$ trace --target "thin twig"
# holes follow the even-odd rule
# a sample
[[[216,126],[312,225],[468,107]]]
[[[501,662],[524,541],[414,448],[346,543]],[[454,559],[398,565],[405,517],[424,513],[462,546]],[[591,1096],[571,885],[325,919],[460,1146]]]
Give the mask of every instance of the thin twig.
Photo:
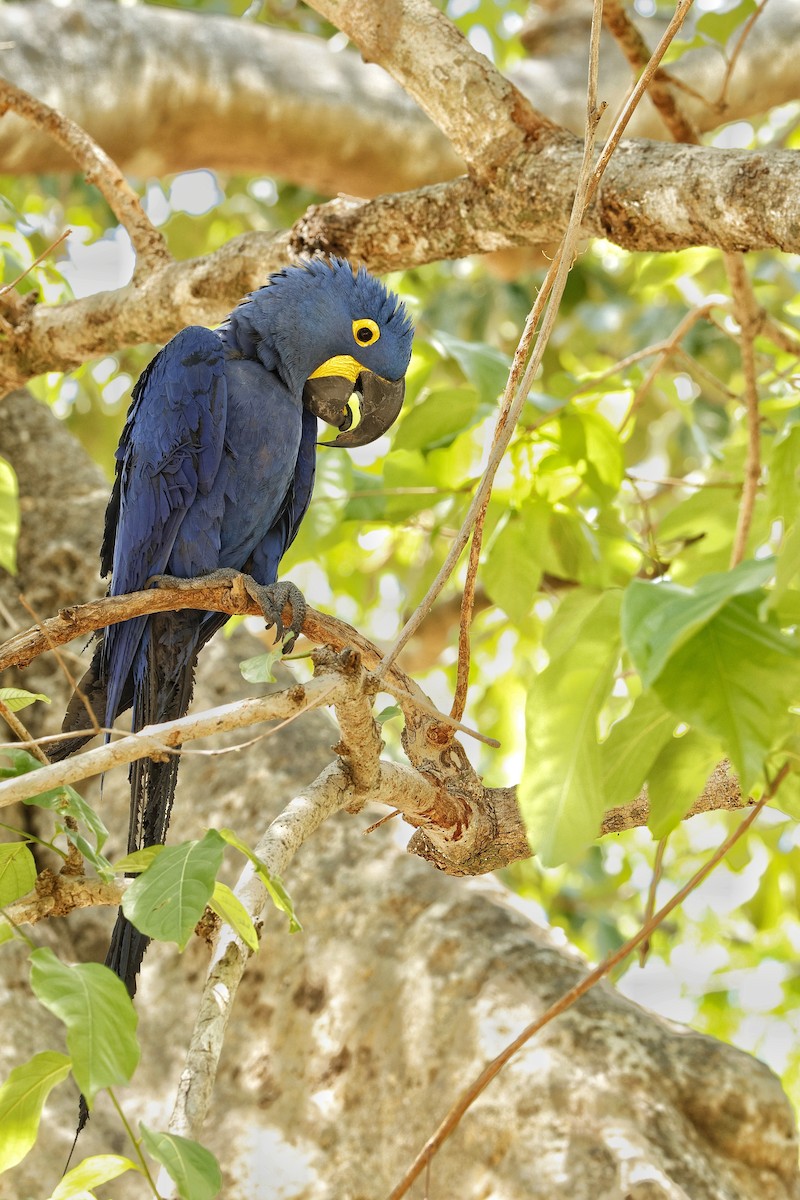
[[[473,617],[476,583],[480,557],[485,519],[489,497],[477,515],[473,531],[466,576],[462,598],[459,629],[459,643],[456,687],[450,713],[451,719],[460,721],[464,713],[469,683],[469,675],[471,652],[470,629]]]
[[[464,1091],[393,1191],[387,1200],[401,1200],[424,1168],[431,1154],[437,1151],[455,1129],[468,1109],[507,1063],[536,1033],[568,1009],[644,941],[703,881],[751,826],[765,804],[773,798],[789,767],[785,763],[762,798],[710,858],[662,908],[640,927],[637,933],[584,977],[519,1034],[481,1073]]]
[[[264,721],[283,719],[331,702],[337,685],[324,675],[283,692],[249,698],[200,713],[145,728],[118,741],[85,752],[74,758],[44,766],[36,771],[0,782],[0,808],[48,790],[105,773],[115,767],[147,757],[162,758],[178,750],[183,743],[220,732],[244,727]]]
[[[39,255],[34,259],[32,263],[19,274],[14,280],[0,288],[0,297],[14,289],[33,269],[53,252],[57,246],[67,238],[72,233],[72,229],[68,228]]]
[[[718,97],[713,106],[722,114],[727,107],[727,92],[737,60],[754,25],[766,7],[768,0],[762,0],[762,2],[750,16],[744,24],[739,37],[728,61],[723,83]]]
[[[621,427],[621,432],[632,421],[658,375],[662,370],[666,361],[675,350],[682,339],[697,322],[706,318],[712,309],[717,306],[717,301],[707,301],[686,313],[662,346],[635,393]]]
[[[163,235],[152,224],[145,214],[138,196],[128,183],[115,163],[80,126],[70,119],[7,80],[0,78],[0,114],[10,109],[35,126],[65,148],[85,174],[87,181],[97,187],[119,222],[127,231],[137,255],[137,272],[166,264],[171,260]]]
[[[675,11],[662,37],[626,101],[611,131],[598,160],[587,191],[587,204],[591,202],[601,178],[616,147],[635,110],[649,86],[652,78],[669,46],[679,31],[694,0],[678,0]]]
[[[95,736],[102,732],[110,732],[101,728],[100,723],[88,697],[82,689],[79,682],[70,670],[65,660],[47,627],[47,623],[42,621],[24,594],[20,594],[18,598],[19,602],[37,624],[47,645],[47,649],[54,655],[57,664],[65,678],[72,692],[78,696],[87,714]]]
[[[668,838],[664,837],[660,839],[657,845],[653,869],[644,915],[645,923],[651,919],[655,911],[657,890],[663,874],[663,860]],[[640,967],[644,967],[649,956],[651,945],[651,939],[649,935],[638,947],[638,959]]]
[[[46,754],[31,735],[23,723],[4,701],[0,700],[0,715],[18,738],[19,742],[30,748],[31,753],[44,765],[49,765],[49,760]]]
[[[673,79],[663,68],[653,73],[648,88],[648,94],[676,142],[697,143],[698,130],[689,116],[681,110],[672,90]],[[648,62],[650,51],[641,33],[630,17],[620,0],[604,0],[603,20],[630,64],[638,72]]]
[[[761,323],[761,310],[755,299],[742,254],[728,253],[723,256],[731,286],[734,309],[740,328],[740,350],[744,384],[748,439],[743,486],[730,562],[732,568],[744,559],[761,474],[759,401],[754,349],[754,340]]]
[[[451,575],[471,534],[479,514],[488,502],[496,473],[508,447],[554,326],[560,301],[580,234],[580,222],[587,203],[586,192],[597,126],[601,113],[597,112],[585,142],[584,157],[569,222],[559,249],[556,253],[526,323],[515,353],[496,424],[488,462],[462,525],[444,562],[426,595],[406,623],[393,644],[386,652],[376,672],[379,676],[386,672],[402,649],[419,627]],[[525,363],[535,331],[543,312],[544,316],[535,347],[526,367]]]

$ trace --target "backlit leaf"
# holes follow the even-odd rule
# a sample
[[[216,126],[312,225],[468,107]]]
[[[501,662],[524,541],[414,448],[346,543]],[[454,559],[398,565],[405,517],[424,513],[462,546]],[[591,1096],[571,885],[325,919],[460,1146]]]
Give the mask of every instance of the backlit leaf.
[[[73,1074],[90,1108],[100,1089],[128,1083],[139,1061],[140,1050],[136,1035],[138,1018],[124,984],[111,970],[99,963],[81,963],[69,966],[61,962],[49,948],[39,948],[31,954],[31,986],[39,1001],[66,1026],[67,1045],[71,1055]]]
[[[527,741],[525,767],[520,790],[520,803],[534,852],[546,866],[574,858],[596,837],[605,805],[602,764],[598,736],[598,716],[609,694],[619,653],[619,596],[613,592],[600,595],[570,648],[531,681],[526,712]]]
[[[661,750],[648,772],[648,794],[650,805],[648,825],[656,841],[663,838],[677,826],[703,789],[720,756],[720,744],[695,730],[691,730],[680,737],[670,737]]]
[[[41,693],[32,693],[22,688],[0,688],[0,701],[13,712],[18,711],[37,701],[51,703],[50,697]]]
[[[0,566],[12,574],[16,574],[16,550],[19,533],[19,513],[18,490],[16,476],[12,467],[4,458],[0,457]]]
[[[222,1176],[215,1156],[196,1142],[177,1135],[153,1131],[140,1121],[141,1140],[148,1153],[163,1166],[175,1184],[181,1200],[214,1200],[222,1187]]]
[[[141,1168],[127,1157],[113,1154],[104,1154],[88,1157],[62,1177],[48,1200],[77,1200],[91,1193],[92,1189],[120,1176],[131,1169],[141,1173]]]
[[[221,919],[231,926],[244,943],[254,952],[258,951],[259,943],[255,927],[249,914],[243,904],[229,887],[217,880],[209,906]]]
[[[60,1053],[46,1051],[36,1055],[26,1063],[12,1069],[0,1090],[0,1172],[8,1170],[24,1158],[35,1143],[44,1105],[52,1089],[68,1076],[70,1069],[70,1058]]]
[[[775,566],[773,559],[744,562],[733,570],[704,577],[691,589],[668,583],[650,583],[639,580],[632,581],[625,594],[622,615],[623,638],[644,683],[648,686],[656,680],[671,656],[714,616],[731,597],[754,593],[774,574]]]
[[[186,842],[165,848],[150,866],[135,879],[125,893],[122,902],[123,913],[142,933],[159,940],[176,942],[181,950],[185,948],[190,936],[211,898],[224,851],[224,841],[216,831],[208,830],[202,840]]]
[[[743,792],[747,792],[761,774],[766,757],[783,738],[789,727],[789,707],[800,695],[800,646],[774,625],[759,620],[760,593],[732,598],[674,654],[656,680],[655,688],[661,701],[680,719],[720,741],[738,774]]]
[[[32,890],[36,880],[36,865],[31,851],[24,842],[14,842],[12,843],[0,843],[0,908],[9,905]]]
[[[653,692],[645,692],[637,698],[628,714],[613,725],[601,748],[601,762],[603,774],[603,787],[608,807],[617,807],[628,803],[638,796],[647,777],[648,771],[664,745],[671,737],[676,724],[675,718]]]

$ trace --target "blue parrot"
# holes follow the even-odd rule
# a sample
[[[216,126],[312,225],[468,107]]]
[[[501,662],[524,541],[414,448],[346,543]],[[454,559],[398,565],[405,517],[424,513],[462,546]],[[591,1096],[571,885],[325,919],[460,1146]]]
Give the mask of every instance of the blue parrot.
[[[306,602],[294,584],[276,582],[281,558],[294,539],[309,504],[314,483],[318,418],[340,431],[327,446],[358,447],[372,442],[389,428],[400,413],[414,330],[404,307],[377,279],[337,258],[309,261],[271,275],[267,285],[248,295],[217,330],[195,326],[184,329],[159,352],[136,383],[116,456],[116,476],[106,515],[100,562],[104,576],[111,572],[110,595],[122,595],[158,582],[243,573],[246,587],[288,648],[301,629]],[[87,726],[84,696],[106,728],[132,706],[134,730],[184,715],[190,703],[198,651],[227,620],[227,615],[187,610],[138,618],[109,627],[95,651],[91,665],[67,709],[62,731],[69,734]],[[162,763],[144,758],[132,765],[128,852],[165,840],[178,772],[177,755]],[[148,938],[131,926],[120,910],[106,961],[133,994]],[[63,758],[89,740],[78,734],[61,742],[52,757]],[[285,631],[280,614],[290,604],[293,620]]]

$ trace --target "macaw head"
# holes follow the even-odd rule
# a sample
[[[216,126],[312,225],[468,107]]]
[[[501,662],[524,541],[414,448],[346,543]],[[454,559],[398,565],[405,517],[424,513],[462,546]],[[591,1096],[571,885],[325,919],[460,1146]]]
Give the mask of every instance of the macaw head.
[[[386,432],[398,416],[404,397],[404,377],[410,360],[413,328],[402,302],[362,267],[355,272],[346,260],[334,258],[330,260],[314,259],[272,275],[268,285],[260,293],[268,303],[272,347],[278,360],[276,365],[293,390],[302,389],[302,402],[316,417],[340,430],[338,436],[324,445],[347,447],[365,446]]]

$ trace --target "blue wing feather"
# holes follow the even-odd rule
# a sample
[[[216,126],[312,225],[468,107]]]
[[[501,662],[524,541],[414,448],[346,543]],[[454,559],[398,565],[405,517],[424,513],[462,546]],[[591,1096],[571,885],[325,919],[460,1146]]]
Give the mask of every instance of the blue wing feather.
[[[291,486],[287,492],[281,509],[265,536],[255,549],[249,571],[258,582],[267,585],[273,583],[277,578],[281,558],[293,541],[307,510],[313,490],[316,466],[317,419],[305,408],[302,414],[302,428],[294,475]]]
[[[150,576],[166,572],[178,532],[199,492],[203,497],[203,538],[195,548],[195,573],[201,574],[217,567],[224,498],[218,495],[216,504],[209,503],[223,454],[227,404],[227,392],[223,346],[215,333],[202,327],[189,327],[177,335],[155,358],[137,383],[117,454],[116,479],[108,509],[101,558],[104,571],[112,570],[110,594],[118,595],[143,588]],[[108,681],[106,723],[112,723],[146,625],[146,617],[111,627],[106,634],[103,657]]]

